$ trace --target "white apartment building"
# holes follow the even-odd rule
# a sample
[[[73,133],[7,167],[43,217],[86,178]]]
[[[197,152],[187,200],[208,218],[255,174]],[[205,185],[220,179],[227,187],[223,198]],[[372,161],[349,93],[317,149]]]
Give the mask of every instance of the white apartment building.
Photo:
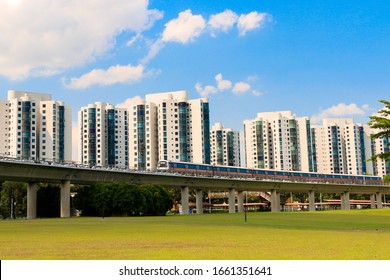
[[[137,101],[128,108],[129,112],[129,166],[131,169],[142,170],[151,170],[156,168],[158,160],[157,123],[157,106],[153,103],[142,100]]]
[[[292,171],[306,171],[304,172],[314,171],[313,158],[313,147],[311,139],[310,120],[306,117],[298,118],[289,111],[279,111],[277,112],[272,112],[258,113],[257,118],[252,120],[248,120],[244,121],[244,136],[245,142],[246,164],[247,168],[261,168]]]
[[[340,119],[323,119],[323,125],[316,125],[312,126],[313,134],[313,138],[315,142],[316,152],[316,164],[318,172],[323,173],[335,173],[356,175],[365,174],[372,174],[374,173],[372,162],[365,161],[372,156],[371,143],[369,135],[362,125],[356,124],[354,123],[353,119],[348,118]]]
[[[389,152],[389,149],[390,139],[386,137],[383,138],[375,139],[371,142],[372,155],[387,152]],[[372,162],[373,168],[374,169],[373,174],[377,175],[382,177],[388,174],[390,174],[390,160],[384,160],[379,158],[378,157],[376,161]],[[371,134],[377,133],[379,131],[376,129],[372,129],[368,127],[367,127],[366,131],[370,131]]]
[[[157,139],[158,159],[173,160],[177,161],[201,163],[210,163],[210,134],[209,111],[209,106],[208,99],[204,98],[192,100],[188,100],[188,91],[171,92],[159,93],[146,95],[146,102],[155,104],[157,116]],[[152,165],[152,169],[156,168]]]
[[[9,107],[8,102],[3,100],[0,100],[0,156],[8,156],[9,154],[9,139],[8,135],[9,131],[9,112],[8,114]]]
[[[241,161],[240,158],[240,133],[229,128],[224,128],[221,123],[217,123],[212,127],[210,136],[211,152],[211,164],[215,165],[236,166],[240,166]]]
[[[1,130],[6,143],[5,147],[0,148],[2,152],[11,157],[35,160],[43,160],[53,162],[71,162],[71,142],[71,111],[69,106],[65,106],[63,102],[57,101],[53,101],[51,94],[34,93],[21,91],[10,90],[8,93],[8,102],[1,102],[2,114],[9,118],[2,121]],[[4,144],[4,140],[0,141]]]
[[[110,104],[101,102],[97,102],[81,108],[78,114],[80,135],[79,150],[79,158],[82,164],[94,166],[113,166],[123,168],[127,168],[129,164],[128,157],[128,114],[127,109],[121,108],[117,108]]]

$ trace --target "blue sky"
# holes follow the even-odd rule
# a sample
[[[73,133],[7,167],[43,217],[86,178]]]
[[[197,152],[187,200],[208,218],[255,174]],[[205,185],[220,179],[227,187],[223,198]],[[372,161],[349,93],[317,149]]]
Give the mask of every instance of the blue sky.
[[[379,99],[389,99],[390,47],[390,1],[336,1],[332,0],[288,1],[276,0],[240,1],[234,0],[206,1],[82,0],[40,0],[36,1],[18,0],[0,0],[0,98],[5,100],[8,89],[52,93],[54,100],[61,100],[71,105],[75,122],[80,107],[98,101],[119,104],[131,98],[157,92],[187,90],[192,98],[209,97],[212,123],[221,122],[227,127],[242,130],[242,120],[255,118],[257,112],[291,110],[298,116],[309,116],[315,123],[326,117],[352,117],[359,122],[366,122],[368,116],[380,109]]]

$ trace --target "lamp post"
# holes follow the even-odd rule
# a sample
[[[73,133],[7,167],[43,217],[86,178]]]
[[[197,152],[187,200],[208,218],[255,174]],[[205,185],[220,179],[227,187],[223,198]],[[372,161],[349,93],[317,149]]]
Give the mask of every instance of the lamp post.
[[[76,192],[72,192],[70,193],[71,199],[71,216],[74,216],[75,212],[73,200],[74,196],[75,198]]]
[[[245,193],[245,200],[244,211],[245,223],[247,223],[247,190]]]

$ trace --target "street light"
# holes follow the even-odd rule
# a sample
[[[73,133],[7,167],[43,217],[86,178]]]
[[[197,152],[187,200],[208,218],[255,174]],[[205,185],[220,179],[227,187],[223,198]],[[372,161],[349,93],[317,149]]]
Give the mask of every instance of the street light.
[[[75,212],[74,206],[73,199],[77,193],[76,192],[72,192],[70,193],[71,199],[71,216],[74,216]]]
[[[245,199],[246,201],[244,207],[244,211],[245,223],[247,223],[247,202],[248,204],[247,199],[247,190],[245,193]]]

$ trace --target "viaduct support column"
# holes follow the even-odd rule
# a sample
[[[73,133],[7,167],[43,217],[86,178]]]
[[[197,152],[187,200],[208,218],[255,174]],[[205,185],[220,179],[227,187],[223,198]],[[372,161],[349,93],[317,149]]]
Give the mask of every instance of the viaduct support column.
[[[311,190],[308,192],[309,204],[309,211],[315,211],[315,194],[313,190]]]
[[[383,208],[382,207],[382,194],[378,192],[377,194],[376,192],[377,207],[379,209]]]
[[[203,214],[203,191],[201,190],[196,190],[196,213],[199,214]]]
[[[375,209],[376,207],[376,203],[375,194],[370,194],[370,203],[371,209]]]
[[[272,190],[271,193],[271,212],[280,212],[280,193],[276,190]]]
[[[35,219],[37,216],[37,194],[36,183],[29,183],[27,189],[27,219]]]
[[[345,192],[340,194],[341,198],[341,209],[344,210],[350,210],[350,201],[349,192],[347,191]]]
[[[237,195],[238,203],[238,212],[240,213],[244,212],[244,192],[242,191],[238,191]]]
[[[184,186],[182,187],[181,188],[181,197],[182,213],[180,214],[188,214],[189,208],[189,188],[185,186]]]
[[[61,211],[60,216],[63,218],[69,218],[70,216],[70,181],[62,181],[60,186],[61,190],[61,203],[60,207]]]
[[[229,213],[233,213],[237,212],[235,210],[235,189],[231,188],[229,190],[228,197],[229,209]]]

